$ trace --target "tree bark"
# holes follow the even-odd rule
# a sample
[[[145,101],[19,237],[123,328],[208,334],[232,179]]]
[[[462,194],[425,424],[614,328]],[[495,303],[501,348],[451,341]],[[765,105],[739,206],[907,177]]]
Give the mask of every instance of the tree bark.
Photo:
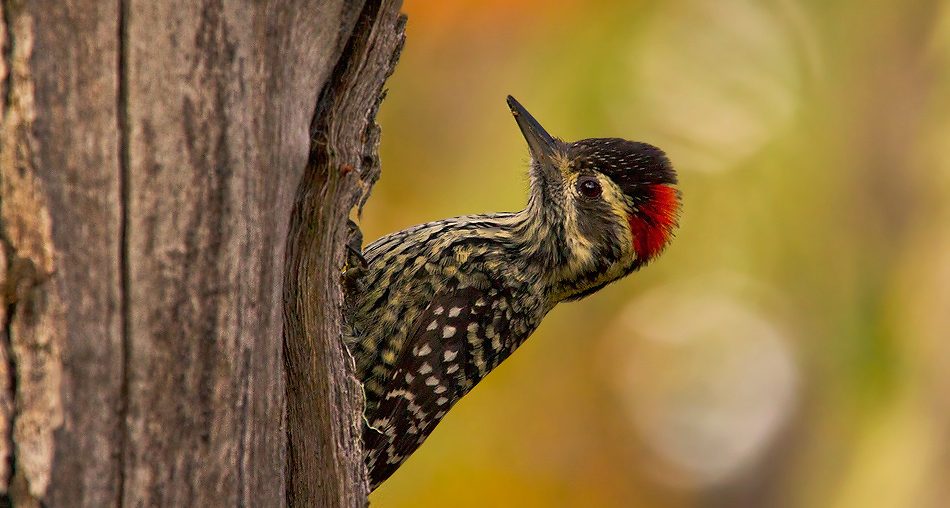
[[[352,506],[367,503],[359,435],[361,403],[341,335],[339,276],[349,212],[377,178],[375,112],[404,35],[399,1],[294,0],[288,1],[0,0],[0,290],[0,489],[6,502],[21,506],[283,505]]]
[[[341,261],[348,238],[348,214],[358,204],[361,208],[380,172],[377,153],[380,130],[374,120],[383,95],[383,84],[393,70],[403,43],[405,18],[399,14],[400,1],[385,1],[366,4],[341,58],[319,100],[311,129],[313,142],[309,162],[298,191],[290,223],[285,282],[286,311],[284,348],[287,380],[287,421],[289,442],[287,460],[289,502],[295,505],[349,506],[366,504],[368,485],[361,442],[363,398],[361,385],[355,379],[355,364],[340,340],[342,336]]]

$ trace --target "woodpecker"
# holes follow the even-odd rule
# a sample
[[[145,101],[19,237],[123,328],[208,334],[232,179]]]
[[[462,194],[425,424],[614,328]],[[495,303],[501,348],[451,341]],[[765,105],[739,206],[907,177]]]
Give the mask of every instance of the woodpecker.
[[[592,138],[569,143],[553,137],[511,95],[506,100],[531,152],[530,193],[526,207],[520,212],[461,216],[415,226],[378,239],[361,252],[359,266],[345,270],[348,342],[366,398],[363,438],[372,490],[384,481],[419,447],[453,405],[524,342],[557,303],[580,299],[644,266],[664,250],[677,226],[680,203],[676,174],[664,153],[653,145],[616,138]]]

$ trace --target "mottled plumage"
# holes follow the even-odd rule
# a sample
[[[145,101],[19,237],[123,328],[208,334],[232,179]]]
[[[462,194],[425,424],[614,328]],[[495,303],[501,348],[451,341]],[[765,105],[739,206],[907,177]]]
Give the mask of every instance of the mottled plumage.
[[[366,395],[364,438],[372,487],[384,481],[424,441],[448,410],[535,331],[545,314],[561,301],[580,298],[632,272],[658,254],[672,236],[679,205],[675,174],[662,151],[650,145],[612,138],[565,143],[550,137],[516,101],[508,100],[532,151],[531,192],[527,206],[521,212],[463,216],[416,226],[378,239],[362,252],[367,265],[354,276],[348,272],[347,310],[351,335],[348,339]]]

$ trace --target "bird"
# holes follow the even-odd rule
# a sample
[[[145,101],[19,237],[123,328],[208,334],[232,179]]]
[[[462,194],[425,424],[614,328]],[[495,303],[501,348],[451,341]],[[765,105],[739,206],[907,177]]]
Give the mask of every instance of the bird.
[[[366,466],[371,491],[391,476],[422,443],[453,406],[532,334],[547,313],[561,302],[581,299],[643,267],[666,249],[678,226],[681,202],[676,173],[664,152],[651,144],[618,138],[590,138],[568,143],[550,135],[518,101],[508,95],[507,103],[532,156],[529,170],[530,192],[522,211],[461,216],[422,224],[382,237],[356,253],[357,260],[344,267],[345,342],[353,358],[366,397],[362,433]]]

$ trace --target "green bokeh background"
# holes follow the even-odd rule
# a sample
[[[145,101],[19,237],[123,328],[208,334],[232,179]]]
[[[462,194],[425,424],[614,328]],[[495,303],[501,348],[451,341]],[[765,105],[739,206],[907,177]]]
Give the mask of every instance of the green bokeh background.
[[[454,408],[423,446],[371,499],[374,506],[647,506],[950,507],[950,81],[950,1],[755,0],[600,1],[407,0],[408,41],[381,111],[383,174],[360,220],[367,240],[421,222],[462,214],[521,209],[526,199],[527,150],[503,100],[508,93],[518,98],[553,134],[565,139],[617,136],[653,143],[666,150],[680,175],[685,208],[676,240],[656,263],[589,298],[557,307],[526,344]]]

